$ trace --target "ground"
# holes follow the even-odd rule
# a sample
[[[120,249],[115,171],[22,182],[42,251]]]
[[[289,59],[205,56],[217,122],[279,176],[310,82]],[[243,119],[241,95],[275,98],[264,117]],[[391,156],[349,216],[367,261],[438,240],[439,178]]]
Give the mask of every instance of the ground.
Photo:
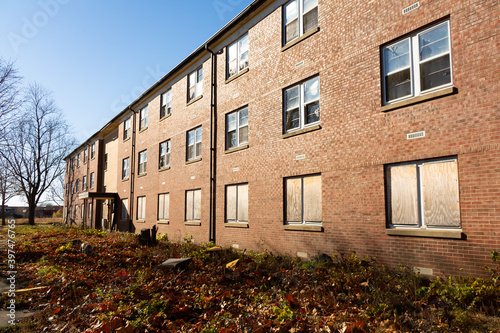
[[[182,244],[169,242],[165,235],[160,235],[157,245],[151,246],[140,245],[136,235],[106,232],[65,226],[47,224],[34,227],[15,225],[16,302],[16,315],[28,309],[33,315],[14,326],[3,327],[4,332],[278,332],[403,332],[411,331],[434,332],[481,332],[500,331],[500,282],[497,261],[493,262],[486,278],[451,277],[447,279],[432,279],[416,275],[406,267],[391,269],[381,266],[373,258],[359,258],[353,253],[332,253],[308,262],[269,253],[245,253],[227,249],[207,250],[215,244],[193,245],[188,234]],[[173,268],[160,266],[166,259],[192,257],[187,264]],[[5,309],[11,299],[4,292],[0,304]],[[82,253],[82,244],[89,244],[93,250]],[[9,267],[3,264],[1,274],[6,277]],[[9,236],[5,227],[1,234],[4,239]],[[492,253],[492,259],[498,259],[498,254]]]

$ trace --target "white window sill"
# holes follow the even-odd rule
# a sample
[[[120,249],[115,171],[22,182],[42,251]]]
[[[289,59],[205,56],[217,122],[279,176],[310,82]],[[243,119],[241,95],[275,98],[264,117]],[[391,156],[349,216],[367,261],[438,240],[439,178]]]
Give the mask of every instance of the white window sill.
[[[458,93],[454,87],[449,87],[434,92],[414,97],[390,104],[382,106],[381,111],[384,112],[403,107],[415,104],[436,98],[453,94]]]
[[[226,222],[225,224],[224,222],[224,227],[241,228],[249,228],[248,223],[246,222]]]
[[[324,230],[322,226],[320,225],[314,225],[300,224],[296,224],[294,225],[284,225],[284,230],[302,231],[319,232],[323,232]]]
[[[183,223],[187,226],[201,226],[201,222],[199,221],[187,221]]]

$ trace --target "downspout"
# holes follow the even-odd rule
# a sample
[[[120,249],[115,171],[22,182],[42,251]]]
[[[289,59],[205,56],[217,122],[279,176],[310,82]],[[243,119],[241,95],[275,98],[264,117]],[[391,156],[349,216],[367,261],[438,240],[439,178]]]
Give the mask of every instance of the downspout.
[[[216,184],[217,148],[216,150],[217,144],[217,54],[222,54],[222,49],[216,53],[208,48],[208,44],[205,44],[205,50],[211,54],[211,104],[210,127],[210,194],[209,192],[210,198],[209,235],[209,242],[216,242]]]
[[[133,223],[132,222],[133,218],[134,198],[135,174],[134,170],[135,162],[135,151],[136,129],[136,111],[129,106],[129,110],[133,112],[132,119],[132,125],[131,123],[132,131],[132,136],[131,138],[132,148],[129,167],[130,171],[130,194],[129,207],[130,205],[129,214],[129,232],[132,232]]]

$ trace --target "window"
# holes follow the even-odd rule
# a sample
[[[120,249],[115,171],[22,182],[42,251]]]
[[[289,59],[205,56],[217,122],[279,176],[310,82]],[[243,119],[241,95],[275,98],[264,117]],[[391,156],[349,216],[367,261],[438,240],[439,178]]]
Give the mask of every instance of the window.
[[[78,214],[78,210],[79,206],[77,205],[75,205],[75,209],[74,218],[77,219],[79,215]]]
[[[106,154],[108,153],[104,154],[104,170],[106,171],[108,167],[108,154]]]
[[[388,211],[389,227],[420,228],[460,228],[460,212],[459,199],[458,168],[456,159],[448,159],[444,160],[431,160],[386,166],[386,186],[388,202]]]
[[[289,88],[284,91],[284,119],[285,133],[295,130],[301,129],[313,125],[318,124],[320,120],[320,107],[319,103],[320,93],[320,88],[319,77],[315,77],[302,83]]]
[[[85,216],[85,206],[83,203],[81,206],[81,219],[83,220]]]
[[[126,157],[128,158],[123,159],[122,162],[122,180],[128,179],[129,177],[129,172],[130,158]]]
[[[160,118],[163,118],[171,114],[172,96],[172,89],[170,89],[161,95],[161,101]]]
[[[227,48],[227,79],[237,74],[244,69],[248,68],[249,60],[249,40],[248,33],[242,36],[242,37],[232,44]]]
[[[71,193],[74,194],[75,193],[74,190],[75,189],[73,185],[74,185],[72,181],[71,184]]]
[[[189,73],[188,80],[188,102],[189,102],[202,95],[202,89],[203,71],[202,67],[201,67],[190,74]]]
[[[200,221],[201,217],[201,189],[197,189],[199,190],[192,190],[186,191],[186,203],[185,220],[188,221]]]
[[[94,189],[94,172],[93,172],[91,173],[90,174],[90,189]]]
[[[232,185],[226,186],[226,222],[248,222],[248,184],[241,184],[237,185]]]
[[[92,218],[92,202],[91,202],[87,205],[89,206],[88,211],[88,219],[91,220]]]
[[[139,130],[142,130],[148,127],[148,105],[140,110],[140,119]]]
[[[77,156],[76,163],[77,167],[80,167],[80,154],[79,152]]]
[[[452,84],[449,21],[446,21],[425,30],[416,33],[382,48],[383,70],[383,79],[384,103],[390,103],[401,100],[418,96]]]
[[[137,198],[137,220],[143,220],[145,219],[146,205],[146,198],[145,196],[141,196]]]
[[[147,150],[145,150],[139,153],[139,155],[138,164],[139,162],[138,169],[138,174],[141,175],[146,174],[147,168]]]
[[[169,193],[165,193],[163,194],[159,194],[158,197],[158,220],[163,221],[168,221],[169,219]]]
[[[321,180],[321,175],[313,175],[311,176],[306,176],[287,178],[286,181],[286,222],[289,224],[322,224],[322,203]]]
[[[244,145],[248,143],[248,107],[244,108],[226,115],[226,145],[227,149],[238,147]]]
[[[85,191],[87,190],[87,176],[83,176],[82,181],[82,190]]]
[[[122,199],[121,202],[121,220],[127,220],[129,219],[128,208],[128,199]]]
[[[91,145],[91,159],[94,159],[95,157],[95,143]]]
[[[87,163],[88,157],[88,153],[86,148],[83,152],[83,162],[84,164]]]
[[[124,132],[123,139],[126,140],[126,139],[130,138],[131,134],[131,117],[130,117],[124,121]]]
[[[318,27],[318,0],[293,0],[284,5],[284,43],[285,45],[312,30]]]
[[[74,156],[71,160],[71,169],[74,170],[75,160]]]
[[[76,182],[76,193],[79,193],[79,179],[77,179]]]
[[[168,140],[161,143],[160,142],[159,155],[159,168],[162,169],[170,166],[170,149],[171,151],[170,144],[170,140]]]
[[[187,133],[187,160],[189,161],[201,158],[201,153],[202,131],[202,127],[198,127],[198,128],[192,130]]]

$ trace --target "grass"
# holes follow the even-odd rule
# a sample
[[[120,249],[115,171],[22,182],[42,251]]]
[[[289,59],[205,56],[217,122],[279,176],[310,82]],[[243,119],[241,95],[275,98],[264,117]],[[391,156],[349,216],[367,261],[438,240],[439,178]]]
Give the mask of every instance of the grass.
[[[405,332],[409,331],[430,332],[481,332],[500,331],[500,312],[499,263],[498,253],[492,251],[492,264],[483,278],[455,277],[430,279],[416,274],[404,266],[394,269],[381,266],[369,258],[360,258],[354,254],[334,254],[321,260],[306,261],[284,256],[276,256],[266,252],[244,254],[228,248],[212,253],[206,250],[214,244],[196,245],[187,237],[183,243],[169,242],[165,236],[153,247],[140,246],[135,235],[120,233],[109,233],[60,225],[46,225],[21,228],[17,247],[18,279],[27,282],[28,286],[46,286],[50,289],[19,295],[16,301],[38,312],[34,317],[7,331],[12,332],[37,332],[43,329],[50,331],[92,332],[109,331],[124,327],[137,332],[280,332],[284,331],[309,332]],[[160,263],[170,257],[193,257],[189,266],[176,269],[160,268]],[[78,240],[93,247],[92,256],[83,255],[71,240]],[[227,268],[226,264],[238,259],[238,264],[233,268]]]

